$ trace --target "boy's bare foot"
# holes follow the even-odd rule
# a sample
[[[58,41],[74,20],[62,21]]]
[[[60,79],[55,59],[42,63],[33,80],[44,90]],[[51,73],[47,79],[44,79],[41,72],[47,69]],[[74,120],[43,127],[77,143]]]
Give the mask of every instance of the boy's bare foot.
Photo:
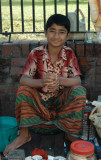
[[[30,141],[31,140],[31,136],[28,131],[28,128],[21,128],[20,130],[20,134],[13,142],[6,146],[6,147],[3,153],[5,157],[6,156],[7,156],[10,150],[16,149],[23,145],[24,144]]]

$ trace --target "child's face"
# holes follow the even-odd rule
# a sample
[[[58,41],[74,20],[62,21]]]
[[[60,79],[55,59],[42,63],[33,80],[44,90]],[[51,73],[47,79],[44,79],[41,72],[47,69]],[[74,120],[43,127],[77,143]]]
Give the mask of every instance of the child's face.
[[[54,47],[62,47],[66,41],[69,37],[69,35],[66,28],[63,26],[58,25],[54,24],[50,27],[49,27],[47,31],[45,31],[45,34],[47,38],[48,42],[48,44]]]

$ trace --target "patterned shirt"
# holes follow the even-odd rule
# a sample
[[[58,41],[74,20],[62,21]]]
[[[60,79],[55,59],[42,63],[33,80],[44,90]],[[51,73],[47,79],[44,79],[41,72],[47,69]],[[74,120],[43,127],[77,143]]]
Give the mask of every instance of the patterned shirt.
[[[48,45],[44,45],[39,47],[38,47],[32,50],[29,55],[22,72],[21,74],[23,75],[27,75],[32,78],[35,79],[42,79],[46,73],[54,73],[58,76],[68,78],[73,77],[77,75],[81,75],[81,74],[77,60],[77,59],[72,49],[64,45],[60,52],[58,56],[58,57],[57,61],[53,64],[52,65],[50,54],[49,56],[48,49]],[[48,100],[49,98],[58,96],[59,92],[49,92],[47,89],[47,87],[42,87],[44,88],[39,89],[39,92],[43,100]],[[63,89],[62,85],[61,87],[60,85],[60,90]]]

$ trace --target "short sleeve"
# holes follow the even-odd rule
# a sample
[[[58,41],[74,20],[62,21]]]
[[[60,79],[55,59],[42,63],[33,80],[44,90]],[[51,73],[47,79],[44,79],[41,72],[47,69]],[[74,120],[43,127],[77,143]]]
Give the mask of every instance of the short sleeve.
[[[82,75],[80,70],[77,58],[74,53],[72,49],[70,48],[66,48],[65,51],[66,59],[64,61],[63,74],[62,72],[63,76],[64,77],[65,77],[69,78],[74,77],[78,75]]]
[[[72,53],[70,61],[69,68],[70,73],[74,74],[72,75],[74,76],[78,75],[82,75],[80,70],[77,58],[72,50],[71,55]],[[68,76],[71,77],[71,75]]]
[[[32,51],[29,55],[26,62],[24,67],[21,73],[21,75],[26,75],[33,78],[34,74],[35,76],[37,65],[36,66],[37,63],[37,57],[35,53],[35,51]]]

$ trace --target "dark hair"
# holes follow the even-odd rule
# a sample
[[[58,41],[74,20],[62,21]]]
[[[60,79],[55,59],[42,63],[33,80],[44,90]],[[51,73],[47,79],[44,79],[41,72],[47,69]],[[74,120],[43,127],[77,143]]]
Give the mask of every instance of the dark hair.
[[[69,34],[70,30],[70,20],[65,16],[61,14],[55,14],[51,16],[50,16],[48,20],[47,21],[45,29],[47,31],[48,28],[52,26],[51,25],[55,23],[57,25],[64,26],[67,30]]]

